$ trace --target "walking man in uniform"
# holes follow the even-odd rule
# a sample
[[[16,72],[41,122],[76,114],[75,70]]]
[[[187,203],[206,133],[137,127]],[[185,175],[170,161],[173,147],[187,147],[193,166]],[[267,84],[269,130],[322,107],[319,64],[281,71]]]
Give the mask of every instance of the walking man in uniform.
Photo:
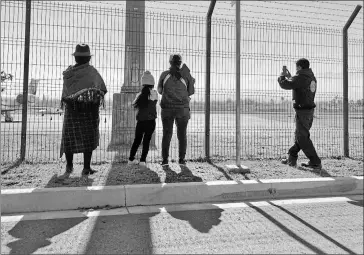
[[[286,90],[292,90],[293,102],[294,100],[293,106],[296,112],[295,119],[296,126],[295,133],[295,144],[288,150],[289,157],[281,162],[290,166],[297,166],[297,160],[299,151],[302,150],[309,160],[308,164],[303,162],[302,166],[314,169],[322,169],[321,161],[317,154],[314,146],[310,138],[310,133],[309,131],[312,126],[314,113],[315,104],[314,101],[317,88],[317,81],[310,67],[310,63],[307,59],[301,58],[296,63],[296,75],[292,77],[288,70],[284,67],[282,72],[278,80],[280,87]]]

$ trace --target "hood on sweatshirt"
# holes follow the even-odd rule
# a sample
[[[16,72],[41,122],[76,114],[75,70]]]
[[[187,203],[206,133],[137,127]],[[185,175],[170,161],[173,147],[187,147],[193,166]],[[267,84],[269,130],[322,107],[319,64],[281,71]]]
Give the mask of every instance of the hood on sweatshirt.
[[[300,75],[302,75],[307,77],[316,81],[316,79],[314,73],[313,73],[311,68],[307,68],[309,69],[302,69],[296,72],[298,73],[295,74]]]

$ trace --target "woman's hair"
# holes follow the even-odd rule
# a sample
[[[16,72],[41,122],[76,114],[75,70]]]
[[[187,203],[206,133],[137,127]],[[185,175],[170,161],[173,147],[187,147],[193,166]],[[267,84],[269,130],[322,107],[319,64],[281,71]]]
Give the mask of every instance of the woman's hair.
[[[153,88],[153,85],[144,85],[141,91],[141,93],[135,102],[134,105],[135,108],[146,108],[148,106],[148,102],[150,95],[150,88]]]
[[[182,62],[180,56],[178,55],[173,55],[173,56],[170,60],[170,74],[178,79],[180,79],[182,77],[179,71],[180,71],[180,67]]]
[[[78,65],[86,64],[86,63],[90,62],[91,58],[91,56],[75,56],[75,60]]]

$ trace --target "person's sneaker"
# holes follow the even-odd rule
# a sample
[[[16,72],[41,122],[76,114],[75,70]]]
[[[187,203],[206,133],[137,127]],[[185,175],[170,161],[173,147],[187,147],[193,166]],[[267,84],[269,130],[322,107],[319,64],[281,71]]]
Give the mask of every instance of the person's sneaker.
[[[281,162],[282,164],[287,165],[294,167],[298,166],[297,165],[297,161],[293,160],[292,161],[288,159],[282,159]]]
[[[186,161],[184,159],[180,159],[179,162],[180,165],[186,165]]]
[[[97,171],[90,168],[91,169],[83,169],[82,174],[83,175],[91,175],[97,172]]]
[[[146,166],[146,162],[144,161],[142,161],[138,164],[141,166]]]
[[[135,159],[133,161],[129,160],[128,161],[128,165],[135,165],[139,164],[139,161]]]
[[[321,163],[319,164],[313,164],[309,161],[308,163],[302,163],[301,166],[314,169],[315,170],[320,170],[322,169],[322,165]]]
[[[166,160],[166,159],[162,161],[161,165],[164,166],[168,165],[168,163],[169,165],[168,160]]]
[[[297,165],[297,163],[290,161],[287,159],[283,159],[282,158],[281,163],[287,165],[294,167],[298,166]]]
[[[297,157],[295,157],[289,156],[287,160],[287,157],[286,159],[282,159],[281,162],[283,164],[290,165],[288,166],[296,167],[297,165]]]

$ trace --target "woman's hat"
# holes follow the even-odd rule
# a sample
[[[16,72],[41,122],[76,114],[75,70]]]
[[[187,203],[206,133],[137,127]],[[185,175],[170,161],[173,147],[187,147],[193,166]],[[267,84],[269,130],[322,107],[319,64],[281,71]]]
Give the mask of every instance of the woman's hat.
[[[92,56],[90,52],[90,49],[88,45],[86,44],[77,44],[75,52],[71,55],[76,56],[86,56],[84,57]]]
[[[145,71],[142,77],[141,83],[143,84],[141,85],[150,85],[154,86],[155,85],[155,81],[153,75],[149,72],[151,71]]]

